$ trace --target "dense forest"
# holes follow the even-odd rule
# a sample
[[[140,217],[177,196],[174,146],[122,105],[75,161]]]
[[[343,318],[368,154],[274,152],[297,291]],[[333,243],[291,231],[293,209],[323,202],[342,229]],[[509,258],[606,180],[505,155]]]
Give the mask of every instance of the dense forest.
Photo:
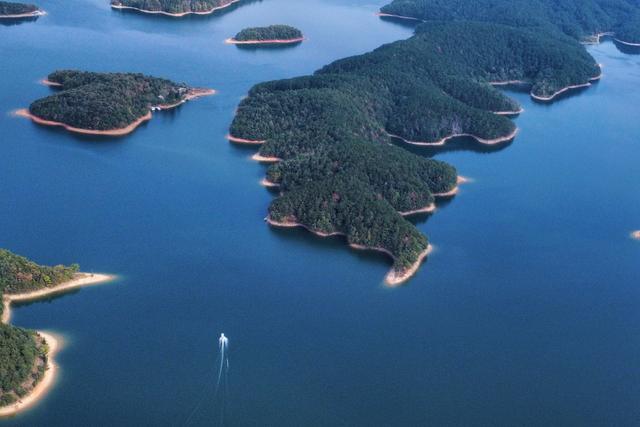
[[[17,15],[28,14],[33,13],[39,10],[37,6],[30,4],[15,3],[11,2],[0,1],[0,16],[5,15]]]
[[[287,25],[272,25],[265,27],[253,27],[244,29],[237,34],[234,38],[234,40],[241,41],[249,41],[280,40],[286,40],[301,39],[303,36],[302,32],[298,29]]]
[[[180,84],[164,79],[131,73],[100,73],[69,70],[62,70],[49,74],[48,80],[61,85],[57,93],[33,102],[29,108],[30,113],[43,119],[62,123],[78,128],[94,130],[107,130],[124,128],[144,116],[156,105],[173,104],[182,100],[189,94],[190,88],[184,84]]]
[[[560,33],[544,34],[528,29],[518,29],[496,24],[456,22],[420,25],[412,38],[383,46],[370,53],[337,61],[308,76],[263,83],[254,86],[240,105],[230,131],[234,137],[266,141],[260,148],[261,156],[284,159],[268,169],[267,178],[280,186],[282,197],[274,201],[269,211],[273,220],[301,223],[315,231],[344,233],[352,243],[384,248],[394,256],[396,269],[401,271],[414,263],[427,244],[412,224],[403,219],[399,213],[419,209],[433,202],[433,193],[447,192],[456,185],[456,170],[446,164],[422,158],[389,144],[389,133],[410,141],[434,142],[453,134],[471,134],[488,140],[512,134],[516,127],[511,120],[494,112],[518,111],[521,107],[489,83],[513,80],[529,82],[533,95],[547,96],[569,85],[586,83],[599,74],[599,66],[577,41]],[[365,213],[376,211],[375,220]]]
[[[26,394],[29,390],[42,376],[46,367],[47,349],[42,339],[35,332],[0,323],[0,406],[11,404]],[[78,265],[64,266],[59,265],[51,267],[39,265],[21,256],[0,248],[0,300],[6,294],[22,293],[54,286],[72,279],[79,269]],[[0,315],[5,306],[0,305]]]
[[[234,0],[112,0],[110,4],[117,6],[123,6],[135,8],[147,11],[159,11],[178,14],[182,13],[199,12],[209,12],[217,8],[226,6],[234,2]]]
[[[426,21],[477,21],[503,24],[520,28],[530,28],[548,33],[553,32],[561,32],[576,39],[582,39],[603,32],[614,32],[618,38],[630,42],[640,42],[640,3],[636,0],[473,0],[395,0],[381,9],[382,13],[411,17]]]

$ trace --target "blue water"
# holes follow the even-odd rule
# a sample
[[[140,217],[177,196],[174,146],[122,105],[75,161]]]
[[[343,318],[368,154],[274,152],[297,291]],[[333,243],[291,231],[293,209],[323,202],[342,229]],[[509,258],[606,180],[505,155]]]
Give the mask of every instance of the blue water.
[[[118,282],[15,308],[13,322],[20,326],[58,332],[67,342],[57,358],[61,374],[47,397],[30,411],[0,424],[9,426],[178,425],[219,425],[223,407],[226,426],[587,426],[631,426],[640,424],[640,244],[628,237],[640,224],[640,120],[640,57],[621,53],[609,42],[589,49],[606,73],[600,84],[548,106],[532,103],[524,93],[511,93],[527,110],[516,121],[522,132],[512,144],[489,152],[461,142],[439,151],[412,150],[447,161],[474,180],[433,216],[415,220],[438,248],[411,282],[399,289],[386,289],[381,282],[391,262],[382,256],[351,251],[340,239],[318,239],[300,230],[271,230],[262,221],[272,195],[258,184],[265,168],[250,160],[251,151],[230,145],[224,138],[239,100],[256,82],[306,74],[333,60],[410,36],[412,28],[379,19],[372,14],[382,5],[368,0],[272,0],[247,3],[221,15],[177,20],[111,11],[106,0],[39,1],[50,14],[34,22],[0,28],[0,246],[47,264],[79,262],[84,270],[119,274]],[[80,137],[10,117],[9,112],[51,92],[36,81],[57,68],[142,72],[219,90],[218,95],[191,102],[175,111],[160,113],[130,136],[116,140]],[[222,41],[246,26],[285,23],[301,27],[309,39],[298,47],[250,51],[226,45]],[[228,390],[214,399],[219,336],[223,331],[230,338]]]

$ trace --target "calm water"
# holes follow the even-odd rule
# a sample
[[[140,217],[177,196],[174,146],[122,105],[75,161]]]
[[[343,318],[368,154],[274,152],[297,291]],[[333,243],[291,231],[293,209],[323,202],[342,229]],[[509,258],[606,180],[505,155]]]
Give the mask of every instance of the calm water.
[[[230,339],[230,371],[224,423],[229,426],[572,425],[640,425],[640,244],[628,238],[631,231],[640,228],[640,120],[640,56],[622,54],[609,42],[590,49],[605,70],[604,80],[593,88],[549,106],[532,103],[525,94],[515,94],[527,111],[517,120],[522,132],[512,145],[487,153],[459,143],[435,155],[452,163],[475,181],[433,216],[416,220],[438,249],[409,285],[390,291],[381,284],[390,262],[383,257],[350,251],[340,240],[320,240],[300,231],[273,231],[261,222],[272,195],[258,184],[265,168],[249,160],[252,151],[231,146],[224,138],[239,100],[255,82],[308,73],[333,60],[411,35],[411,28],[380,20],[372,14],[381,5],[369,0],[272,0],[251,3],[219,16],[176,20],[110,11],[107,0],[39,0],[50,14],[34,23],[0,27],[0,245],[44,263],[79,262],[83,269],[120,274],[119,282],[15,309],[14,324],[62,333],[67,343],[57,359],[62,370],[54,389],[31,411],[0,424],[9,426],[180,425],[220,425],[220,402],[213,404],[218,335],[223,331]],[[5,114],[51,92],[36,81],[57,68],[142,72],[217,89],[219,94],[158,115],[132,135],[118,140],[85,138],[42,127]],[[222,42],[247,25],[286,23],[301,27],[310,39],[298,47],[262,51],[237,49]]]

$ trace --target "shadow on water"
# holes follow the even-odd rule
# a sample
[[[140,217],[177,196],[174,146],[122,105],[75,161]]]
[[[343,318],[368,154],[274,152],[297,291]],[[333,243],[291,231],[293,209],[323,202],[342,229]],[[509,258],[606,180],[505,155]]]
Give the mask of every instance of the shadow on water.
[[[247,51],[268,50],[276,51],[277,50],[285,50],[294,48],[302,44],[302,41],[298,41],[300,42],[281,44],[235,44],[236,48]]]
[[[163,19],[167,21],[172,21],[174,22],[178,20],[182,22],[191,22],[195,20],[200,21],[214,18],[218,18],[234,11],[240,7],[254,3],[262,2],[262,0],[241,0],[226,7],[207,14],[191,14],[179,17],[168,16],[160,13],[157,14],[141,12],[133,9],[119,9],[111,8],[112,12],[124,15],[133,15],[150,17],[156,19]]]
[[[633,55],[640,55],[640,46],[633,46],[627,45],[618,41],[614,39],[613,42],[617,49],[623,53]]]
[[[6,18],[0,19],[0,26],[13,26],[20,25],[25,23],[34,22],[38,20],[40,16],[32,16],[34,17],[14,18]]]
[[[63,297],[79,293],[83,289],[79,288],[74,288],[72,289],[63,290],[41,297],[32,299],[25,301],[15,301],[11,303],[12,310],[13,309],[30,306],[36,304],[47,303],[51,303],[55,300]]]
[[[421,21],[402,18],[390,16],[379,16],[380,20],[387,22],[396,24],[403,27],[414,29],[422,23]]]

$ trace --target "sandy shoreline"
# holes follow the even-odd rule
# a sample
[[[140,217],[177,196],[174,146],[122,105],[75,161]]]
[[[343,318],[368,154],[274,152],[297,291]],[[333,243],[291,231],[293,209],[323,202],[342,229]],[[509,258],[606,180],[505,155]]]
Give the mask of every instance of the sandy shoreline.
[[[631,238],[635,239],[636,240],[640,240],[640,230],[638,230],[631,233]]]
[[[497,115],[513,116],[518,115],[524,112],[525,111],[524,108],[521,107],[519,110],[515,111],[502,111],[492,112]]]
[[[546,102],[551,101],[558,96],[570,90],[584,88],[591,86],[593,82],[601,79],[603,75],[602,68],[602,64],[597,64],[601,72],[596,76],[589,78],[588,82],[581,84],[571,85],[563,88],[559,90],[548,96],[540,96],[530,93],[531,97],[536,100]]]
[[[19,109],[13,113],[16,116],[28,118],[38,124],[48,126],[57,126],[65,128],[68,131],[80,134],[89,135],[118,136],[123,136],[132,132],[141,124],[152,119],[152,113],[149,111],[148,113],[126,127],[118,129],[100,131],[102,130],[92,130],[79,128],[68,125],[64,123],[46,120],[32,114],[26,109]]]
[[[515,128],[511,133],[505,136],[492,139],[487,139],[481,138],[475,135],[466,133],[454,134],[443,138],[437,141],[432,142],[428,142],[414,141],[407,140],[397,135],[387,133],[388,136],[400,139],[401,140],[408,144],[419,146],[442,146],[448,141],[455,138],[462,137],[469,137],[473,138],[480,143],[487,145],[494,145],[509,141],[516,137],[517,133],[519,132],[519,128]]]
[[[279,39],[257,40],[252,40],[240,41],[233,38],[229,38],[225,40],[225,44],[245,45],[249,45],[272,44],[291,44],[300,43],[305,40],[304,36],[299,38],[289,39]]]
[[[425,206],[425,207],[413,210],[401,212],[398,213],[403,216],[409,216],[417,214],[426,213],[431,213],[435,212],[436,208],[435,202]]]
[[[113,9],[124,10],[134,10],[142,13],[151,14],[158,14],[166,16],[175,17],[183,17],[189,15],[208,15],[213,13],[219,10],[224,9],[240,1],[241,0],[233,0],[228,3],[222,6],[215,7],[208,11],[196,12],[192,11],[179,13],[173,13],[162,11],[154,11],[142,9],[134,7],[114,4],[110,4]]]
[[[16,402],[10,405],[0,408],[0,417],[12,416],[24,410],[38,402],[46,393],[50,389],[54,383],[57,371],[57,366],[55,362],[55,356],[60,349],[61,344],[54,335],[37,330],[37,334],[42,337],[49,349],[47,356],[47,366],[43,377],[29,394],[21,398]]]
[[[0,15],[0,19],[16,19],[27,18],[38,17],[46,15],[46,12],[42,10],[36,10],[36,11],[28,13],[23,14],[5,15]]]
[[[410,267],[402,272],[398,272],[392,268],[385,277],[385,284],[391,287],[395,287],[406,281],[415,274],[426,256],[431,253],[433,249],[432,245],[429,244],[427,248],[421,253],[415,263]],[[295,222],[278,222],[268,217],[264,219],[270,226],[285,228],[295,228],[299,227],[303,228],[317,236],[321,237],[340,236],[346,236],[345,234],[340,232],[326,233],[320,232],[312,229],[303,224]],[[384,248],[364,246],[359,244],[349,243],[349,247],[359,250],[371,250],[381,252],[387,254],[395,261],[393,254]]]
[[[235,137],[230,134],[227,134],[226,137],[230,142],[242,145],[260,145],[264,144],[267,140],[252,140],[241,138]]]
[[[456,182],[456,186],[447,192],[439,193],[433,193],[434,197],[451,197],[456,195],[459,191],[459,186],[466,183],[470,182],[470,179],[467,178],[463,176],[458,175]]]
[[[636,43],[624,41],[614,37],[614,40],[617,42],[627,46],[636,47],[640,47],[640,43]]]
[[[95,285],[108,282],[114,280],[116,276],[103,274],[78,273],[76,278],[70,281],[66,282],[54,287],[20,294],[5,294],[3,299],[4,309],[1,319],[2,323],[9,323],[11,315],[11,303],[16,302],[32,301],[67,291],[87,286]]]
[[[44,79],[39,80],[39,83],[46,86],[57,87],[61,87],[64,86],[60,83],[55,82],[51,81],[46,78],[42,78]]]
[[[258,153],[257,153],[252,156],[252,160],[257,161],[263,163],[276,163],[282,161],[282,159],[277,157],[267,157],[263,156]]]
[[[201,88],[191,88],[188,92],[183,99],[179,101],[172,104],[161,104],[151,107],[151,111],[160,110],[168,110],[179,106],[187,102],[201,97],[214,95],[217,93],[215,89]]]
[[[43,377],[29,394],[21,398],[16,402],[8,406],[0,407],[0,417],[12,416],[26,409],[39,401],[46,393],[50,389],[54,382],[57,368],[54,358],[60,347],[60,342],[54,335],[40,331],[35,331],[42,337],[49,348],[47,366]],[[3,311],[1,322],[6,324],[9,323],[11,316],[11,303],[18,301],[30,301],[39,299],[56,294],[86,286],[96,285],[114,280],[116,276],[103,274],[77,273],[76,278],[70,281],[66,282],[54,287],[20,294],[5,294],[3,298]]]
[[[379,17],[397,18],[400,19],[411,20],[421,22],[426,22],[422,20],[414,17],[391,14],[380,12],[376,12],[375,15]]]
[[[260,182],[261,185],[268,188],[276,188],[280,187],[280,185],[276,183],[272,182],[266,178],[263,178]]]

